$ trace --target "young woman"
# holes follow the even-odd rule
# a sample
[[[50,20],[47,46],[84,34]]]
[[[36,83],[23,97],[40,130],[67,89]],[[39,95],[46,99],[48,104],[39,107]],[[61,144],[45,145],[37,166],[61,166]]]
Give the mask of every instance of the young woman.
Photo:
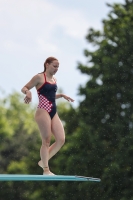
[[[56,111],[56,106],[55,99],[62,98],[62,97],[67,100],[71,102],[75,101],[71,98],[63,94],[56,94],[57,89],[56,80],[53,75],[58,71],[59,65],[59,63],[57,59],[53,57],[48,57],[44,63],[44,72],[38,74],[33,77],[21,90],[25,95],[24,102],[28,104],[30,103],[32,99],[32,95],[30,89],[34,87],[36,87],[36,89],[38,94],[39,102],[35,115],[35,119],[38,125],[40,132],[42,140],[42,145],[40,149],[40,155],[41,159],[38,163],[39,166],[43,168],[43,174],[46,175],[55,175],[50,171],[49,166],[49,159],[55,155],[60,149],[63,145],[65,141],[65,135],[63,126],[59,117]],[[53,134],[55,138],[55,142],[50,146],[51,134]]]

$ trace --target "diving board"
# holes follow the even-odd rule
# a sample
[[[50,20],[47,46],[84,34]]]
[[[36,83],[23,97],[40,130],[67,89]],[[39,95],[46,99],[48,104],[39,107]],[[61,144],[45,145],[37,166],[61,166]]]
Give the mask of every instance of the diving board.
[[[98,178],[89,177],[81,176],[62,175],[28,175],[24,174],[26,175],[18,174],[0,174],[0,181],[89,181],[98,182],[102,181]]]

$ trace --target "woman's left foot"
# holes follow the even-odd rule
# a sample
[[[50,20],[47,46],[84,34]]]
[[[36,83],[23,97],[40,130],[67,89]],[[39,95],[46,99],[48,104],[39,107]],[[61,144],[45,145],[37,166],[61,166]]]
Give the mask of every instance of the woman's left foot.
[[[49,170],[45,170],[45,172],[43,172],[43,175],[56,175]],[[43,164],[41,160],[38,162],[38,164],[39,166],[44,169],[43,166]]]
[[[46,171],[42,173],[44,174],[42,175],[56,175],[50,171]]]
[[[43,175],[56,175],[49,170],[45,170],[47,171],[43,172]],[[43,168],[43,164],[41,160],[38,162],[38,165],[42,168]]]
[[[42,168],[43,168],[43,164],[41,160],[38,162],[38,165]]]

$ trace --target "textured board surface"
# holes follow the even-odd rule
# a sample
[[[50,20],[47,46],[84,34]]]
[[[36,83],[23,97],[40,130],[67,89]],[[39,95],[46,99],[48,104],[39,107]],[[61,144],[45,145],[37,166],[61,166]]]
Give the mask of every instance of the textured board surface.
[[[0,181],[93,181],[98,182],[102,181],[98,178],[89,177],[81,176],[61,175],[47,175],[49,176],[43,175],[28,175],[24,174],[26,175],[18,174],[0,174]]]

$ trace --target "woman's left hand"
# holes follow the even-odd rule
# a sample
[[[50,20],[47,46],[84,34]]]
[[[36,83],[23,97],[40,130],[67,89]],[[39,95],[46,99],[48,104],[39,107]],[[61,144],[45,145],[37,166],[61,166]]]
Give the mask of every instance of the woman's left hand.
[[[71,98],[65,95],[62,95],[62,97],[68,101],[73,102],[75,101]]]

